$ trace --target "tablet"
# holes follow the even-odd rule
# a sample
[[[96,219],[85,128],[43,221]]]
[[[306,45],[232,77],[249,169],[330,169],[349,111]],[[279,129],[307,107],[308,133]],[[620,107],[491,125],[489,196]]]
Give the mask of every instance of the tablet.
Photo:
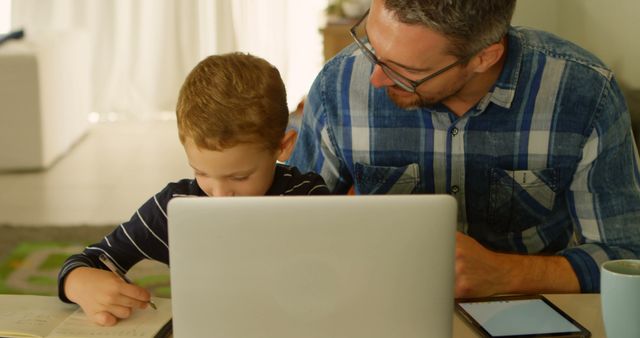
[[[461,299],[456,300],[456,310],[474,329],[485,337],[492,338],[541,337],[590,337],[591,333],[576,321],[553,304],[548,299],[541,295],[528,295],[526,296],[513,296]]]

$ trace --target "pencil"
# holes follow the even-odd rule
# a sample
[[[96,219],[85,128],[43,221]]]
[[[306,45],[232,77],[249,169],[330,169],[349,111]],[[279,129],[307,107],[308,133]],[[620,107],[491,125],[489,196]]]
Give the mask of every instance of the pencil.
[[[113,262],[104,254],[100,254],[99,256],[99,260],[110,270],[124,281],[129,284],[133,284],[133,283],[121,270],[117,268]],[[152,300],[149,300],[148,304],[149,303],[151,307],[155,310],[157,310],[157,308],[155,304],[154,304]]]

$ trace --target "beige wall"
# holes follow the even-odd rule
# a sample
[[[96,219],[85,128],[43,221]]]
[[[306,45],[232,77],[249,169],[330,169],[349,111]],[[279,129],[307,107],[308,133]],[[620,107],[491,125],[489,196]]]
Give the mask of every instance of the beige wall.
[[[559,17],[558,19],[559,11],[558,0],[518,0],[512,23],[517,26],[528,26],[552,32],[557,34],[558,30]]]
[[[636,89],[640,89],[640,26],[640,21],[637,17],[640,12],[640,1],[633,0],[519,0],[512,24],[534,27],[549,31],[575,42],[594,53],[613,69],[620,82]]]

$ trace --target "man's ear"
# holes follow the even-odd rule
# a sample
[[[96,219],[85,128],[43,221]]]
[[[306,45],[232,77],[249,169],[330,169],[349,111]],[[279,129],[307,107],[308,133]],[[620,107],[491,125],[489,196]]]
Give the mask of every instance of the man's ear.
[[[285,132],[285,134],[282,139],[279,150],[280,152],[277,159],[278,161],[283,162],[287,161],[291,155],[293,151],[297,137],[297,133],[294,129],[290,129]]]
[[[505,52],[505,47],[504,38],[499,42],[495,43],[485,48],[476,55],[472,60],[473,65],[472,66],[475,72],[482,73],[488,70],[493,66],[500,61]]]

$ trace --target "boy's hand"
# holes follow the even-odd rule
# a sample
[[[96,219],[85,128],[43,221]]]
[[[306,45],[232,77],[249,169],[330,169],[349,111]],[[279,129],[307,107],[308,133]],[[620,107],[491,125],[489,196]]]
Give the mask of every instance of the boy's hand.
[[[122,280],[112,272],[94,268],[84,267],[80,267],[71,271],[67,276],[64,283],[64,290],[68,299],[78,304],[92,321],[100,325],[107,326],[115,325],[119,319],[127,318],[132,314],[134,309],[142,309],[147,307],[150,296],[149,292],[145,289],[132,284],[128,284]]]

